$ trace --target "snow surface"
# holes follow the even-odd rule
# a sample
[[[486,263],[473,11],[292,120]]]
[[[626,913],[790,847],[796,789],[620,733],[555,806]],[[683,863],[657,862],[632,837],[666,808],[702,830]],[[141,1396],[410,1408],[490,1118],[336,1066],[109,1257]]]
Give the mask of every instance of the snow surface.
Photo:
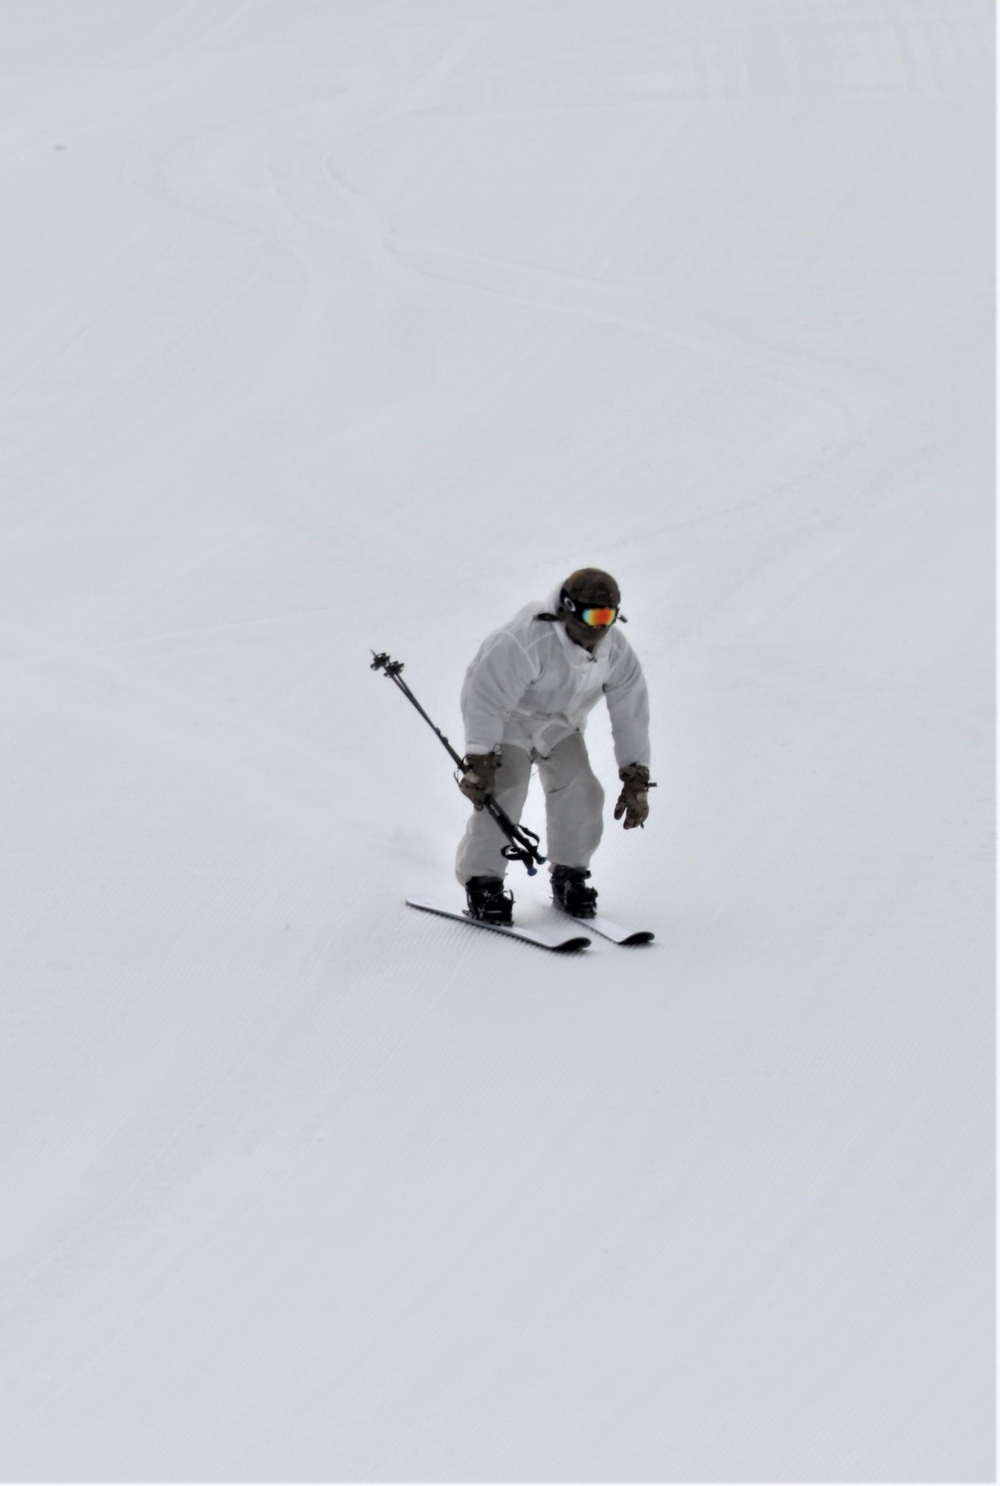
[[[985,1480],[993,1475],[993,11],[980,0],[1,0],[0,30],[3,811],[0,1187],[0,1471],[5,1479]],[[384,648],[456,742],[461,673],[484,633],[583,562],[613,570],[652,686],[657,790],[645,833],[610,831],[595,867],[605,912],[658,930],[649,950],[601,945],[569,961],[404,909],[404,892],[455,892],[450,863],[466,810],[437,741],[367,660]],[[592,751],[614,785],[606,719],[595,720]]]

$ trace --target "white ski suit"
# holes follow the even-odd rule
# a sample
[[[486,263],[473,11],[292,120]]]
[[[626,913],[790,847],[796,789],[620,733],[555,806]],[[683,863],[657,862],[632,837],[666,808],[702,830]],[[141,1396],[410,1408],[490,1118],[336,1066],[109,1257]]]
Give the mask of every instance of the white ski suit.
[[[486,754],[499,747],[503,755],[493,794],[510,817],[518,822],[527,793],[532,762],[537,763],[546,798],[547,854],[550,864],[587,868],[602,835],[604,791],[591,769],[583,737],[587,716],[603,695],[607,699],[618,766],[650,763],[648,692],[640,664],[619,624],[610,628],[591,651],[573,642],[562,622],[537,617],[557,612],[561,590],[554,591],[547,604],[531,603],[485,640],[467,670],[461,696],[467,754]],[[459,849],[455,872],[462,883],[474,876],[503,876],[508,863],[499,850],[507,841],[487,811],[473,811]]]

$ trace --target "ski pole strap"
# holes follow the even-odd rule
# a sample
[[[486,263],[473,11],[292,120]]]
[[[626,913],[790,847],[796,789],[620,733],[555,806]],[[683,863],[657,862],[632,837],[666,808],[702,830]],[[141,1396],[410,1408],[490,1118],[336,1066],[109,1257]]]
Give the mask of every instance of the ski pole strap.
[[[484,806],[508,839],[509,844],[501,849],[501,854],[508,860],[521,862],[525,867],[529,875],[536,875],[538,866],[544,864],[546,858],[540,854],[538,849],[540,842],[539,836],[528,828],[512,821],[492,795],[486,795],[484,802]]]

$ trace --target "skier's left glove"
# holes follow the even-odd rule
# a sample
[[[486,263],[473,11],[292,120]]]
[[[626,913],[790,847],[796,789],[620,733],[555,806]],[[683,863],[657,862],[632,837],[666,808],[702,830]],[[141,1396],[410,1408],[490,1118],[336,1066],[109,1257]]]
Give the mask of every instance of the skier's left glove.
[[[469,754],[463,761],[461,775],[456,775],[460,789],[472,802],[477,810],[483,810],[486,794],[492,794],[494,789],[495,773],[501,762],[501,756],[498,750],[487,754]]]
[[[619,773],[623,786],[614,809],[614,819],[619,820],[624,816],[624,830],[643,826],[649,814],[648,790],[657,786],[649,780],[649,768],[644,765],[634,763],[620,768]]]

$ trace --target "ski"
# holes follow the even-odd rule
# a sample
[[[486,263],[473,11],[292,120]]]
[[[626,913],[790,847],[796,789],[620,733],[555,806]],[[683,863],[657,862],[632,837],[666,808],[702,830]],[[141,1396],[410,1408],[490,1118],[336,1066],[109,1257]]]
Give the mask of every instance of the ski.
[[[656,937],[653,930],[631,930],[599,915],[588,918],[577,918],[565,914],[555,905],[557,911],[572,922],[588,929],[600,936],[622,946],[630,946],[650,943]]]
[[[570,933],[555,925],[534,927],[515,924],[508,926],[494,924],[470,918],[465,912],[429,900],[407,897],[405,901],[408,906],[452,919],[478,929],[484,929],[556,952],[565,953],[583,950],[591,944],[590,938],[583,935]]]
[[[537,895],[539,901],[550,907],[557,915],[592,931],[599,936],[622,946],[629,946],[647,944],[655,938],[654,930],[632,930],[616,923],[600,915],[588,918],[582,918],[567,914],[553,898],[544,896],[540,891]]]

